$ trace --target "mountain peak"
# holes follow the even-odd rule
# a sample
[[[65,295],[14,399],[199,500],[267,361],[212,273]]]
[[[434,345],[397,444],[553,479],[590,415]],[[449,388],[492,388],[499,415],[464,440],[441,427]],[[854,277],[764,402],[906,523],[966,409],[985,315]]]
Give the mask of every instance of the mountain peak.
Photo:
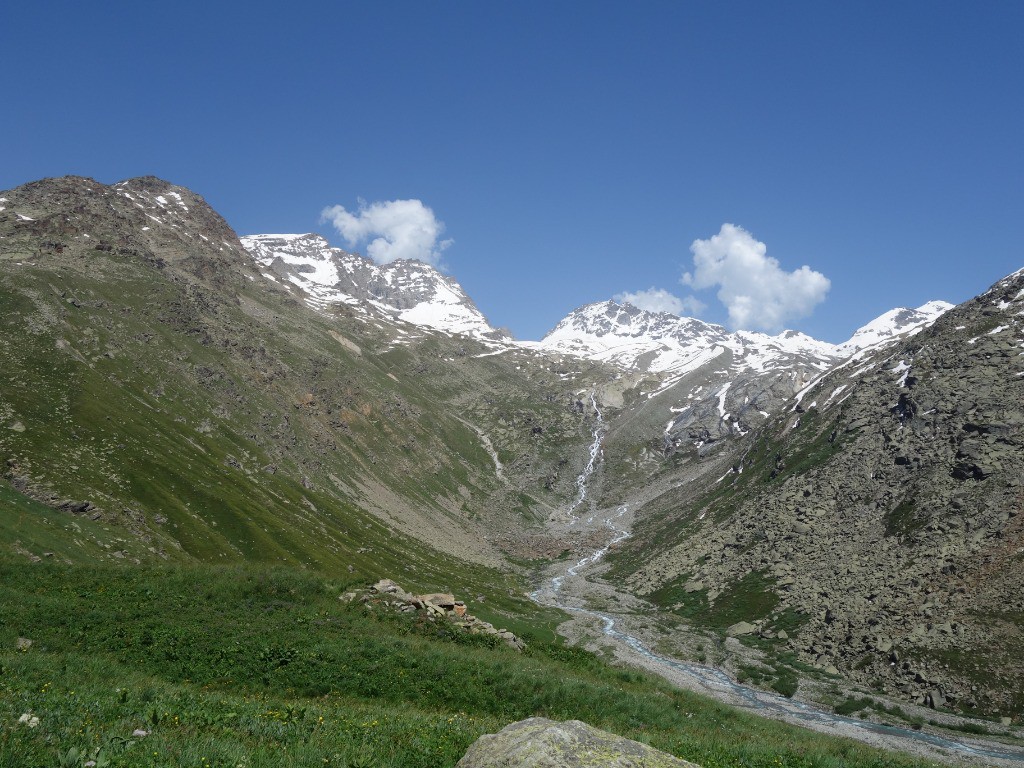
[[[682,317],[669,313],[646,310],[629,303],[619,303],[612,299],[588,304],[578,308],[565,317],[544,338],[542,344],[567,338],[579,333],[600,337],[607,336],[639,338],[644,337],[656,338],[685,327],[690,334],[726,334],[726,329],[694,318]]]
[[[494,340],[510,340],[506,333],[494,329],[457,282],[429,265],[416,260],[401,260],[381,265],[359,255],[331,246],[325,238],[315,233],[298,234],[256,234],[241,238],[242,244],[270,279],[299,287],[304,292],[307,303],[321,311],[336,303],[360,306],[365,303],[393,318],[426,328]]]
[[[153,176],[144,176],[107,185],[81,175],[41,179],[4,192],[4,207],[17,220],[16,236],[30,238],[45,232],[56,234],[61,250],[105,243],[105,247],[122,249],[126,253],[153,252],[156,262],[185,270],[202,279],[224,279],[233,268],[248,264],[234,231],[197,193]]]

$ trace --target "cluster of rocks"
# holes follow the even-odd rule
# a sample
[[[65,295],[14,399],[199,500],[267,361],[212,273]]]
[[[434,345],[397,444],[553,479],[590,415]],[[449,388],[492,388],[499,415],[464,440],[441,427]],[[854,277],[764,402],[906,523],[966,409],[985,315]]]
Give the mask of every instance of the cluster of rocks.
[[[363,591],[352,591],[344,593],[339,599],[346,602],[374,603],[402,613],[423,612],[430,621],[445,620],[471,634],[497,637],[510,647],[518,651],[525,651],[526,645],[523,640],[505,628],[496,628],[491,624],[468,613],[466,604],[449,593],[431,593],[419,595],[410,594],[391,579],[383,579]]]
[[[27,473],[27,469],[17,458],[11,457],[6,460],[6,468],[1,477],[15,490],[24,495],[47,506],[78,516],[85,515],[95,521],[103,518],[103,510],[89,501],[81,501],[63,498],[58,494],[36,481]]]

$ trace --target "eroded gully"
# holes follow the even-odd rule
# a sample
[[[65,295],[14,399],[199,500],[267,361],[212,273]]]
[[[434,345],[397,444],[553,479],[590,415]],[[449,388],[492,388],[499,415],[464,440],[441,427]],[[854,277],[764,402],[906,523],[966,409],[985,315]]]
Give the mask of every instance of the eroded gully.
[[[606,542],[588,555],[548,577],[543,585],[529,595],[537,603],[556,606],[584,620],[590,619],[627,659],[680,685],[706,693],[718,700],[816,730],[853,738],[886,748],[933,756],[954,757],[1012,765],[1024,764],[1024,752],[1005,745],[966,739],[962,741],[936,734],[841,716],[780,695],[742,685],[718,668],[672,658],[655,652],[640,638],[621,628],[622,618],[584,606],[584,593],[589,582],[583,574],[599,563],[611,547],[629,537],[628,520],[629,505],[624,504],[611,511],[595,511],[585,516],[581,513],[587,500],[590,480],[600,464],[605,428],[603,416],[595,396],[590,395],[596,421],[588,461],[576,481],[577,494],[562,520],[554,522],[566,532],[607,530]]]

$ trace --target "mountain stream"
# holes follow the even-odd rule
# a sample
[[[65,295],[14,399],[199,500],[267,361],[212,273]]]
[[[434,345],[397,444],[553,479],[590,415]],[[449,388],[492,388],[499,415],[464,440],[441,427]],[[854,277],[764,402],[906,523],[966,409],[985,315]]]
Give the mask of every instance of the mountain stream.
[[[605,425],[602,413],[596,399],[596,395],[591,393],[591,402],[596,418],[596,425],[592,434],[593,439],[589,451],[589,460],[576,480],[577,496],[575,500],[567,509],[567,514],[574,525],[579,519],[575,512],[586,500],[588,488],[588,482],[596,467],[601,451]]]
[[[718,700],[822,732],[850,737],[884,748],[901,750],[929,756],[954,756],[1004,765],[1024,764],[1024,751],[993,742],[961,741],[932,733],[841,716],[780,695],[740,684],[721,669],[665,656],[654,652],[639,637],[619,628],[622,618],[581,606],[588,581],[580,572],[595,566],[613,546],[631,536],[628,528],[624,527],[629,505],[623,504],[604,517],[596,511],[585,519],[578,512],[587,500],[589,482],[600,461],[606,424],[594,394],[590,399],[596,419],[588,461],[576,481],[577,496],[567,510],[569,528],[606,530],[609,536],[602,546],[549,578],[547,583],[529,595],[536,603],[555,606],[582,618],[596,620],[604,637],[613,641],[626,658],[676,684],[705,693]]]

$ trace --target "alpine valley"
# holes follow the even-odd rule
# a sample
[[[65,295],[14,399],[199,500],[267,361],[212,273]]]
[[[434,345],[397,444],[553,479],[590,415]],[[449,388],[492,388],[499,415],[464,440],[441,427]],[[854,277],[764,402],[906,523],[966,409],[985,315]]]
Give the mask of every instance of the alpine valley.
[[[837,346],[789,330],[773,337],[604,300],[574,310],[540,341],[521,341],[491,324],[453,278],[417,261],[377,264],[312,234],[237,234],[196,193],[149,176],[107,185],[77,176],[37,181],[0,194],[0,714],[9,725],[28,712],[41,726],[0,729],[0,765],[68,765],[134,765],[152,750],[154,765],[238,764],[255,765],[453,765],[477,736],[532,715],[584,720],[704,765],[921,765],[920,758],[999,763],[1023,760],[1024,650],[1024,270],[1000,277],[988,292],[956,307],[941,301],[886,312]],[[725,676],[732,690],[771,692],[771,706],[679,678],[686,664]],[[130,744],[93,725],[102,719],[145,729]],[[612,665],[643,647],[650,675]],[[707,700],[708,694],[774,716],[772,721]],[[790,704],[823,714],[807,732]],[[848,736],[919,756],[882,752],[828,734]],[[75,689],[94,696],[75,710]],[[344,738],[322,733],[325,717]]]

